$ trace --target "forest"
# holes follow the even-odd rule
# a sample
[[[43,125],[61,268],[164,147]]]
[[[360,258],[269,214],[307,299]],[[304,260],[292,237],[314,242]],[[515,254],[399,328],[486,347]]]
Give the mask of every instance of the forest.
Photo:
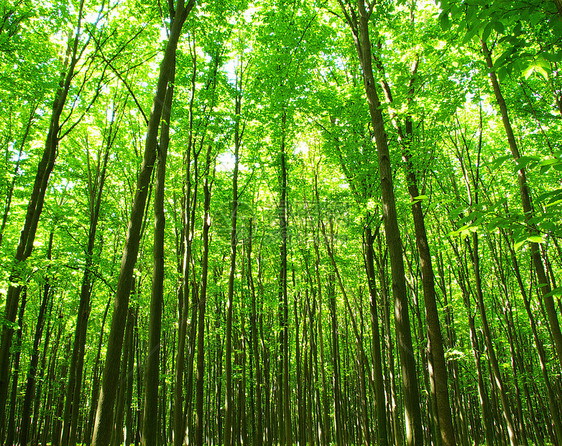
[[[562,29],[562,0],[146,0],[1,0],[0,17],[0,444],[8,446],[359,445],[397,446],[562,445]]]

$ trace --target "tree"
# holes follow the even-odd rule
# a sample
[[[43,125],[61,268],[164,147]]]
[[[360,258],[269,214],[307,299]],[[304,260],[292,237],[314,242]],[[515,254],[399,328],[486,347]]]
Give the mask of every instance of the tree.
[[[137,181],[137,186],[130,219],[115,298],[113,314],[103,377],[92,441],[93,446],[107,446],[110,441],[117,381],[129,296],[131,290],[133,271],[138,252],[140,234],[151,175],[157,155],[157,137],[163,110],[163,105],[174,64],[177,44],[181,35],[184,22],[194,5],[194,0],[190,1],[186,4],[181,0],[176,5],[175,14],[163,59],[160,65],[160,73],[147,130],[143,163]]]
[[[363,72],[363,79],[376,143],[379,166],[379,175],[383,205],[383,214],[387,244],[389,251],[392,274],[392,285],[395,308],[396,332],[402,364],[402,381],[405,399],[406,421],[406,439],[408,445],[421,444],[422,440],[421,415],[419,408],[419,398],[410,326],[401,239],[396,211],[392,170],[380,102],[376,89],[372,67],[371,44],[369,36],[369,22],[375,3],[366,6],[363,0],[359,0],[356,9],[340,1],[340,6],[353,35],[356,48]]]

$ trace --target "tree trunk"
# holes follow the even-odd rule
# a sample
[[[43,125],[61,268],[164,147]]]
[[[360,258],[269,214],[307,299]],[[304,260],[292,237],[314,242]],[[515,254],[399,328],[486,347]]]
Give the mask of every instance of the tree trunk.
[[[138,253],[141,229],[150,180],[157,154],[157,137],[163,106],[168,85],[175,59],[176,47],[182,31],[183,25],[196,0],[190,0],[185,6],[183,0],[178,0],[175,18],[173,22],[169,38],[161,65],[158,83],[147,131],[143,163],[137,181],[137,185],[122,260],[114,304],[114,310],[108,342],[102,387],[99,399],[97,413],[92,442],[93,446],[108,446],[111,438],[114,405],[116,394],[119,367],[129,298],[132,282],[133,271]]]
[[[80,300],[71,360],[66,390],[66,394],[63,423],[63,429],[61,445],[66,446],[76,444],[76,430],[78,418],[83,370],[87,327],[90,311],[90,304],[92,281],[93,256],[102,197],[102,193],[105,181],[109,153],[116,135],[112,133],[115,115],[113,114],[109,127],[109,132],[106,144],[102,167],[98,170],[96,179],[94,184],[90,184],[91,193],[89,203],[91,212],[85,260],[85,264],[80,293]]]
[[[252,337],[252,348],[256,372],[255,399],[257,407],[256,414],[256,423],[255,440],[254,444],[257,446],[262,446],[263,442],[262,403],[262,394],[261,390],[262,384],[262,373],[258,343],[257,318],[258,320],[256,301],[256,295],[253,278],[252,267],[252,219],[250,219],[248,226],[247,270],[247,276],[248,286],[250,290],[251,298],[251,305],[252,311],[250,320]]]
[[[159,446],[158,411],[158,395],[160,380],[160,353],[164,273],[164,249],[165,227],[164,200],[166,169],[166,161],[170,138],[169,134],[175,75],[175,52],[170,67],[169,79],[163,108],[157,170],[156,175],[156,184],[154,200],[154,211],[155,219],[153,257],[153,271],[150,310],[148,356],[146,361],[145,380],[145,394],[143,418],[143,428],[142,445]],[[172,14],[172,29],[176,19]]]
[[[386,240],[389,251],[392,279],[396,333],[402,368],[402,383],[404,396],[406,416],[406,439],[408,446],[421,445],[423,441],[421,417],[415,360],[410,325],[407,293],[402,252],[402,244],[398,222],[390,157],[381,109],[381,105],[375,85],[372,66],[371,44],[369,36],[369,22],[371,11],[367,11],[363,0],[357,0],[357,11],[350,15],[342,1],[340,4],[345,14],[352,31],[358,56],[361,64],[365,89],[377,150]]]
[[[53,306],[53,299],[51,299],[49,305],[47,321],[47,327],[43,344],[41,360],[36,379],[38,384],[34,399],[33,408],[33,419],[31,425],[32,429],[31,434],[31,444],[34,446],[38,445],[40,431],[39,426],[43,419],[40,421],[40,408],[43,385],[43,379],[47,358],[47,352],[50,345],[51,334],[54,323],[51,318]]]
[[[97,347],[92,376],[92,392],[90,400],[90,409],[84,436],[87,445],[89,445],[95,420],[95,415],[99,396],[100,384],[100,374],[99,370],[103,341],[104,330],[107,317],[112,299],[109,298],[104,311]]]
[[[125,400],[128,387],[133,377],[129,375],[130,367],[129,361],[133,358],[130,351],[134,349],[133,338],[133,332],[135,321],[135,310],[131,306],[128,311],[124,342],[124,350],[121,362],[120,373],[120,381],[116,403],[114,429],[111,442],[112,446],[120,446],[123,442],[123,426],[125,415],[126,400]]]
[[[406,173],[413,217],[417,250],[419,256],[428,335],[428,354],[431,365],[429,369],[432,395],[436,403],[439,432],[443,446],[452,446],[456,444],[449,400],[447,370],[444,355],[444,349],[439,318],[435,288],[435,280],[421,200],[417,199],[420,195],[417,184],[417,180],[408,147],[403,147],[403,157],[406,162]],[[413,136],[412,123],[408,118],[406,125],[406,133],[409,145]]]
[[[286,133],[286,122],[287,114],[283,109],[281,119],[281,131],[279,185],[279,204],[280,246],[279,287],[279,303],[278,314],[280,330],[279,338],[278,379],[278,399],[279,439],[281,445],[291,445],[292,441],[289,385],[288,316],[287,267],[287,238],[288,230],[287,207],[287,195],[288,191],[287,174]]]
[[[382,361],[380,337],[377,304],[376,298],[377,294],[374,265],[374,253],[373,246],[374,238],[370,226],[366,226],[364,230],[364,246],[365,266],[367,277],[369,290],[372,339],[372,357],[374,373],[374,387],[377,418],[377,440],[379,446],[387,446],[388,442],[387,438],[386,421],[386,406],[382,368]]]
[[[236,272],[237,224],[238,200],[238,186],[239,154],[242,136],[240,127],[242,96],[242,80],[237,78],[237,88],[235,102],[235,106],[234,151],[234,169],[232,183],[233,190],[232,195],[231,234],[230,235],[230,269],[228,283],[226,326],[225,343],[225,401],[224,440],[224,446],[232,446],[233,403],[232,374],[232,320],[234,289],[234,283]]]
[[[547,278],[538,243],[530,242],[531,256],[538,280],[538,286],[540,288],[554,342],[555,349],[560,366],[562,366],[562,335],[552,295],[550,282]],[[489,75],[492,86],[501,114],[503,124],[514,161],[518,164],[521,156],[514,135],[505,100],[502,93],[494,68],[491,53],[485,41],[481,41],[482,48],[489,71]],[[526,176],[526,168],[522,165],[518,165],[518,182],[521,200],[526,222],[529,229],[529,235],[532,236],[538,234],[536,226],[531,220],[534,216],[534,212]]]
[[[511,446],[516,446],[518,443],[513,424],[510,407],[511,407],[507,397],[495,351],[487,318],[483,295],[482,285],[480,272],[478,247],[478,237],[477,233],[472,233],[472,249],[471,254],[476,284],[476,294],[478,307],[482,321],[482,326],[487,354],[494,377],[494,381],[497,387],[503,408],[503,416],[507,426],[509,439]]]
[[[207,290],[209,247],[209,231],[211,223],[210,211],[211,197],[211,190],[214,174],[210,172],[212,160],[211,159],[212,146],[210,144],[207,151],[206,168],[204,188],[204,211],[203,234],[203,250],[201,278],[201,287],[198,305],[197,361],[196,411],[195,446],[204,446],[204,367],[205,369],[204,355],[205,341],[204,343],[205,327],[205,317]]]
[[[23,320],[27,298],[27,287],[24,287],[22,301],[18,314],[18,320],[17,322],[18,328],[16,332],[16,342],[13,363],[13,376],[9,412],[10,416],[9,420],[5,444],[7,446],[14,444],[17,418],[15,414],[17,405],[18,383],[20,365],[21,349],[23,325]]]
[[[193,107],[195,95],[195,85],[197,65],[194,56],[191,77],[191,97],[189,105],[189,130],[188,145],[184,154],[185,180],[184,205],[182,211],[182,246],[183,252],[180,290],[178,294],[178,342],[176,360],[174,395],[174,419],[173,423],[174,437],[174,446],[182,446],[186,436],[186,416],[183,406],[183,400],[186,342],[189,311],[189,291],[191,260],[191,249],[193,225],[192,215],[196,205],[196,190],[194,194],[193,204],[191,200],[192,187],[191,176],[191,153],[193,144]],[[197,156],[193,163],[197,166]]]
[[[539,337],[537,325],[535,318],[532,312],[531,305],[521,275],[518,262],[514,250],[506,234],[503,230],[501,235],[506,239],[506,243],[510,252],[510,256],[513,270],[515,274],[527,314],[530,322],[533,338],[539,359],[539,363],[545,384],[550,412],[550,416],[553,422],[555,431],[558,438],[558,442],[562,443],[562,423],[557,405],[557,399],[554,393],[548,371],[548,367],[545,350],[542,342]]]

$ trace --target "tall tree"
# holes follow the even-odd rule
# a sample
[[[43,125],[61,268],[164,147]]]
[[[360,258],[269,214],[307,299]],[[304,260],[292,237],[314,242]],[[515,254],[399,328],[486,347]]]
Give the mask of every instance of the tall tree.
[[[195,4],[195,0],[189,0],[187,4],[182,0],[178,0],[175,9],[175,16],[170,30],[170,34],[161,64],[157,86],[147,130],[143,162],[138,177],[136,190],[128,228],[114,303],[113,315],[109,337],[101,391],[99,399],[92,441],[93,446],[107,446],[111,439],[114,405],[119,375],[118,371],[123,341],[123,336],[134,267],[138,253],[141,229],[150,180],[157,155],[157,139],[165,98],[175,61],[176,48],[181,35],[184,22]]]
[[[381,103],[376,88],[372,66],[371,42],[369,35],[369,25],[375,2],[365,5],[364,0],[358,0],[356,7],[339,0],[339,4],[352,33],[363,74],[363,80],[376,143],[379,166],[379,175],[383,205],[383,215],[387,245],[389,252],[392,277],[392,286],[394,301],[394,313],[399,352],[402,363],[402,382],[405,400],[406,420],[406,439],[409,446],[422,444],[422,427],[414,352],[411,333],[401,240],[396,209],[392,170],[384,120],[381,110]]]

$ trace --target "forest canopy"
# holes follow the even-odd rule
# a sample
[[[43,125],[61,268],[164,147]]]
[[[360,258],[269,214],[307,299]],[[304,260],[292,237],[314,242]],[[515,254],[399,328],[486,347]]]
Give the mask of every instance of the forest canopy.
[[[265,0],[261,1],[1,0],[0,17],[0,445],[291,445],[562,445],[562,247],[562,0],[440,0]]]

